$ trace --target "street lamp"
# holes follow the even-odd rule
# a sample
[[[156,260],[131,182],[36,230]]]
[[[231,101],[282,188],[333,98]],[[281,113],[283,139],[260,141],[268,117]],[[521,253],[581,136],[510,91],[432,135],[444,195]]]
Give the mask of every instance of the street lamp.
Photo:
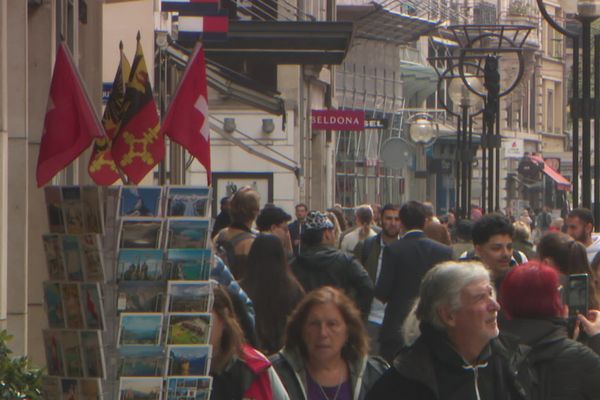
[[[573,190],[573,207],[579,207],[579,123],[581,119],[582,133],[582,147],[581,151],[582,165],[581,199],[583,207],[591,208],[591,119],[594,114],[594,206],[593,210],[596,229],[600,229],[600,110],[596,103],[600,97],[600,35],[595,35],[594,81],[595,85],[594,102],[591,98],[591,23],[600,16],[600,1],[594,0],[578,0],[577,5],[578,14],[576,18],[581,24],[582,30],[581,34],[567,30],[555,21],[548,13],[543,0],[537,0],[538,7],[543,17],[552,28],[573,41],[573,86],[571,104],[571,116],[573,124],[573,146],[572,150],[573,174],[572,178]],[[582,45],[582,92],[580,98],[579,87],[579,45],[580,41]]]
[[[431,116],[423,113],[419,113],[414,115],[409,122],[409,136],[412,141],[418,144],[428,144],[436,137],[439,130],[438,124],[434,122]]]

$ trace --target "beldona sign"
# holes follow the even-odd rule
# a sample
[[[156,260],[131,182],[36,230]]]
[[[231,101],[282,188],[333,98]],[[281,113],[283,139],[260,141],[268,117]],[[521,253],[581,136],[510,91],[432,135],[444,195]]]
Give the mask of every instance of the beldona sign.
[[[365,115],[364,111],[358,110],[312,110],[312,130],[333,130],[356,131],[362,131],[365,127]]]

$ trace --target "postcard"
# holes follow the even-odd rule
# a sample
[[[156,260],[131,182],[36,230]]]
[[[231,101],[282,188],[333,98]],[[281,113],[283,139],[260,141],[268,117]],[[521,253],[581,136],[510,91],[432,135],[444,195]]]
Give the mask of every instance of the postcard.
[[[195,377],[187,377],[167,378],[167,393],[166,400],[209,400],[212,383],[212,378],[204,376],[197,376]]]
[[[182,345],[186,344],[190,345],[195,344],[200,345],[209,343],[210,330],[211,326],[211,314],[207,313],[196,314],[194,313],[181,313],[177,314],[173,313],[168,315],[167,344],[171,344]]]
[[[166,269],[169,274],[169,279],[174,280],[208,280],[212,264],[212,254],[210,249],[169,249],[167,253],[167,265]]]
[[[48,273],[50,280],[66,280],[66,277],[64,264],[62,236],[57,234],[51,234],[49,235],[43,235],[43,243],[46,259]]]
[[[66,233],[71,234],[78,234],[85,233],[83,209],[83,204],[81,198],[81,191],[79,186],[61,186],[63,202],[62,200],[63,219],[65,223]]]
[[[162,219],[138,219],[123,219],[121,225],[119,243],[119,248],[143,248],[147,249],[156,248],[161,248]]]
[[[102,250],[101,237],[97,234],[87,234],[80,236],[80,244],[82,252],[85,281],[101,282],[105,282],[104,266]]]
[[[48,219],[49,231],[53,233],[65,233],[65,226],[62,208],[62,192],[60,186],[48,186],[44,188],[45,199]]]
[[[104,322],[104,318],[103,305],[100,290],[100,284],[96,282],[94,283],[82,283],[80,288],[81,298],[82,300],[86,326],[87,329],[93,329],[104,330],[105,323]]]
[[[121,313],[120,318],[120,325],[118,343],[119,346],[128,345],[158,345],[161,341],[162,322],[163,316],[161,313]]]
[[[168,188],[167,199],[167,217],[207,217],[209,212],[208,208],[210,195],[210,189],[207,187],[193,187],[189,186],[173,187],[174,186]]]
[[[170,249],[177,248],[208,248],[209,228],[209,219],[179,219],[175,220],[171,219],[168,222],[168,243],[167,247]]]
[[[57,282],[51,282],[47,281],[43,283],[44,300],[48,322],[50,328],[60,329],[65,328],[65,319],[62,300],[60,284]]]
[[[103,396],[102,395],[102,390],[101,383],[100,379],[82,379],[79,381],[80,387],[80,400],[102,400]]]
[[[76,379],[61,379],[62,393],[62,399],[67,400],[80,400],[79,392],[80,394],[79,387],[79,381]]]
[[[168,302],[167,312],[197,312],[201,313],[210,312],[212,305],[212,287],[209,281],[170,281],[167,288]]]
[[[104,188],[104,218],[105,224],[111,224],[119,218],[120,218],[120,213],[118,209],[120,196],[120,192],[121,186],[110,186]]]
[[[79,291],[79,285],[76,283],[63,283],[61,286],[63,305],[65,312],[66,322],[67,328],[74,329],[84,329],[84,320],[81,309],[81,299]]]
[[[163,300],[165,296],[166,286],[165,282],[146,282],[132,281],[134,282],[121,281],[118,286],[117,303],[117,312],[163,312]]]
[[[88,185],[81,188],[81,198],[83,206],[84,226],[86,233],[92,233],[103,234],[103,216],[101,200],[101,190],[98,186],[92,185]]]
[[[120,249],[117,264],[117,281],[155,281],[162,280],[164,276],[163,271],[163,263],[164,251],[159,249]]]
[[[61,331],[53,330],[43,330],[43,336],[46,359],[46,366],[48,375],[53,376],[64,376],[64,363]]]
[[[106,374],[105,369],[104,355],[101,336],[99,331],[91,330],[84,331],[80,331],[81,345],[83,352],[83,361],[85,376],[92,378],[105,378]]]
[[[207,375],[210,367],[211,350],[212,350],[211,346],[197,346],[175,345],[170,345],[168,348],[168,375],[175,376]]]
[[[62,332],[61,341],[63,346],[65,366],[65,376],[72,377],[83,377],[84,375],[81,346],[78,331],[74,330],[64,330]]]
[[[59,378],[46,376],[42,378],[42,389],[43,399],[48,400],[62,400],[62,390],[61,381]]]
[[[150,187],[124,186],[121,191],[120,202],[120,216],[139,217],[157,217],[162,216],[161,211],[162,189],[161,187]]]
[[[119,400],[162,400],[162,394],[163,378],[151,378],[147,377],[145,378],[120,378],[119,395]]]
[[[81,249],[78,235],[62,235],[64,261],[68,280],[73,281],[83,281],[83,264],[81,254]]]
[[[162,376],[165,359],[164,350],[162,346],[122,346],[118,349],[119,353],[119,376]]]

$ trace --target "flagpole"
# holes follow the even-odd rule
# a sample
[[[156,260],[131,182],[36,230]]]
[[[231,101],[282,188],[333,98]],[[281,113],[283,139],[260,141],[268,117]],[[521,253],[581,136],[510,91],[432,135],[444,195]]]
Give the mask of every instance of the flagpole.
[[[121,39],[119,43],[120,57],[121,79],[123,85],[122,92],[124,94],[127,87],[128,77],[126,82],[123,69],[123,58],[124,54],[123,49],[123,43]],[[124,184],[127,185],[130,183],[128,178],[121,169],[115,160],[114,163],[117,173]],[[120,125],[120,120],[119,123]]]
[[[165,112],[166,91],[164,86],[166,85],[166,81],[163,76],[163,71],[164,53],[163,48],[165,47],[156,41],[156,45],[157,45],[159,49],[158,54],[158,73],[155,72],[155,78],[158,77],[155,87],[158,87],[158,94],[160,105],[160,119],[161,127],[164,120]],[[159,175],[159,185],[165,185],[166,181],[166,162],[164,158],[159,164],[158,177]],[[173,171],[171,171],[170,179],[170,183],[173,183]],[[169,149],[170,151],[173,143],[169,140]]]

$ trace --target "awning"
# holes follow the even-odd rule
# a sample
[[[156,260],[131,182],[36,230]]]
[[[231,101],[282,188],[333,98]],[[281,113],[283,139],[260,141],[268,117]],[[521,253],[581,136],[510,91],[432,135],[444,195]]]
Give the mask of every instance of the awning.
[[[260,60],[265,63],[285,65],[328,64],[340,64],[344,59],[349,48],[354,24],[350,22],[300,21],[240,21],[230,20],[227,41],[205,43],[206,58],[222,63],[229,62],[242,62],[246,59],[252,58]]]
[[[208,86],[216,90],[224,96],[258,108],[276,115],[285,115],[285,106],[284,101],[280,94],[269,89],[260,83],[243,74],[232,70],[211,60],[207,60],[206,66],[207,80]],[[175,43],[171,43],[166,49],[166,53],[179,69],[184,69],[187,64],[188,58],[190,54],[190,50],[180,46]]]
[[[337,5],[338,20],[355,21],[355,37],[359,38],[382,41],[387,41],[398,44],[407,44],[415,41],[421,36],[426,34],[437,28],[438,22],[416,15],[410,15],[408,10],[395,11],[396,6],[386,2],[389,7],[373,2],[369,4],[357,5]]]
[[[570,191],[572,186],[569,180],[563,176],[557,171],[552,168],[545,163],[543,158],[539,156],[535,155],[529,155],[529,158],[536,162],[543,167],[542,171],[556,183],[556,189],[561,190]]]

